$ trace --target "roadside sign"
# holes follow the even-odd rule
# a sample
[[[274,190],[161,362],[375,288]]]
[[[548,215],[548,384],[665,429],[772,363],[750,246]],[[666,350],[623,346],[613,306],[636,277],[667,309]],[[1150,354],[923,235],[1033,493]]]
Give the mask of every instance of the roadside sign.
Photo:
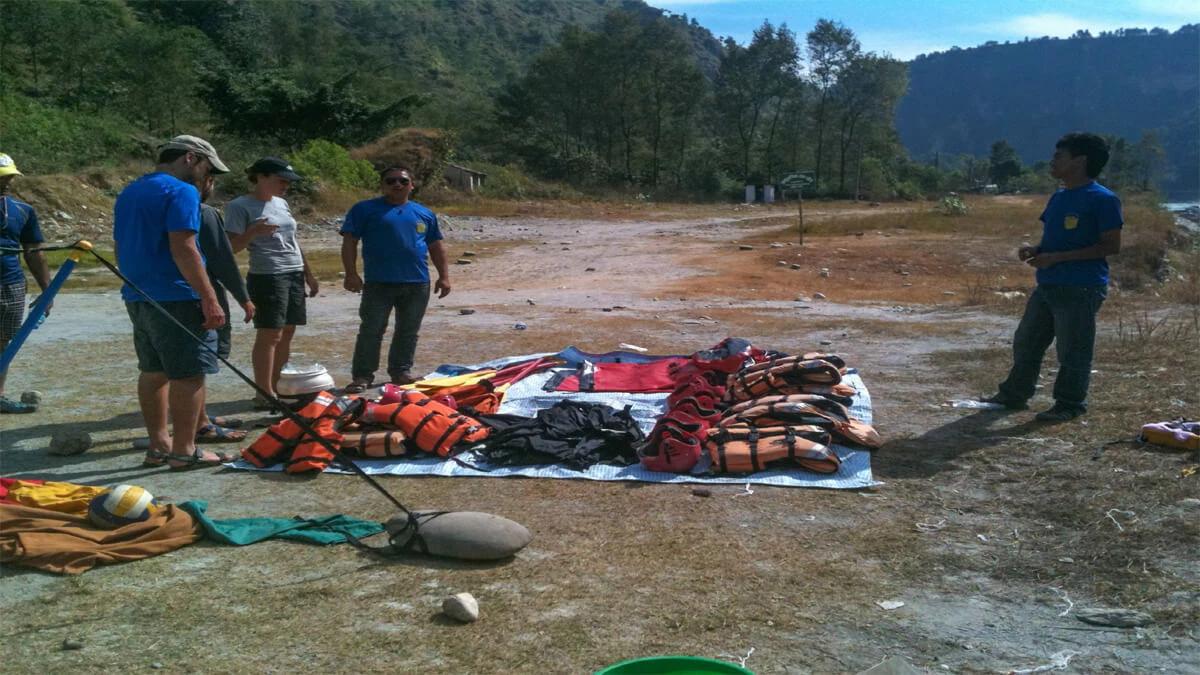
[[[815,182],[814,171],[797,171],[784,176],[780,183],[783,188],[787,190],[800,190],[810,186]]]

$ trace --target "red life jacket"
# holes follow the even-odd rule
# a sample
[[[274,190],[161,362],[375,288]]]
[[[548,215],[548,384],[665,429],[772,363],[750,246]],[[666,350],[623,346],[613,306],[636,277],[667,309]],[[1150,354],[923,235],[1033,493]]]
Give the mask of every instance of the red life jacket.
[[[349,434],[344,434],[341,446],[343,451],[362,457],[376,459],[383,458],[400,457],[409,454],[409,449],[404,443],[405,437],[403,433],[398,431],[375,431]]]

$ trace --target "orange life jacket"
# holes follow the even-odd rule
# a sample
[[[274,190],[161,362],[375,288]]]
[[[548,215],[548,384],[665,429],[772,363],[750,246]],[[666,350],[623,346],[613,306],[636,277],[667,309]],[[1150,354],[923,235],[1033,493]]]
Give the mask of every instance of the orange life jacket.
[[[840,460],[829,446],[829,433],[820,427],[807,425],[760,427],[743,424],[734,424],[709,430],[705,445],[712,461],[712,470],[724,473],[748,473],[781,466],[796,465],[817,473],[836,473],[840,466]]]
[[[271,426],[256,440],[248,447],[242,450],[242,458],[261,469],[280,462],[304,432],[302,428],[290,418],[286,418]],[[334,396],[322,390],[317,396],[296,413],[308,423],[318,418],[334,401]]]
[[[831,361],[824,359],[813,359],[805,360],[800,357],[787,357],[750,366],[730,376],[727,383],[726,400],[733,402],[749,400],[769,395],[800,393],[802,388],[808,386],[832,386],[841,383],[841,368]]]
[[[404,444],[405,437],[403,433],[398,431],[375,431],[343,435],[341,450],[366,458],[381,458],[400,457],[408,454],[408,448]]]
[[[445,457],[451,454],[457,445],[478,443],[489,435],[490,429],[476,420],[431,399],[421,392],[406,389],[401,395],[401,402],[385,405],[368,405],[364,414],[364,421],[376,424],[390,426],[399,430],[421,450]]]
[[[736,404],[726,411],[720,425],[750,424],[760,427],[795,425],[816,425],[827,429],[843,440],[870,448],[878,448],[883,444],[880,436],[872,426],[851,417],[847,409],[840,404],[822,396],[798,394],[762,397]]]
[[[334,461],[336,455],[317,439],[304,432],[284,468],[289,473],[302,473],[312,471],[322,471]],[[354,407],[363,405],[357,398],[341,397],[329,405],[311,425],[313,430],[318,436],[336,448],[340,448],[343,438],[337,422],[349,414],[354,415]]]

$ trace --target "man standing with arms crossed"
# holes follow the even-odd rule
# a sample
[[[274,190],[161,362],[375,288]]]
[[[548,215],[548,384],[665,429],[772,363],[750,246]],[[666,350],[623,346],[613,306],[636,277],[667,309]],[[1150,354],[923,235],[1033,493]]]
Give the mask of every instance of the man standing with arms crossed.
[[[995,395],[982,400],[1016,410],[1024,409],[1034,393],[1044,355],[1053,340],[1056,344],[1059,369],[1053,392],[1055,406],[1036,415],[1036,420],[1044,422],[1064,422],[1085,414],[1096,331],[1096,316],[1107,294],[1109,269],[1106,257],[1120,252],[1123,220],[1120,200],[1113,192],[1094,181],[1109,159],[1108,145],[1100,136],[1088,133],[1070,133],[1058,140],[1049,173],[1064,186],[1053,194],[1041,216],[1043,235],[1039,246],[1021,246],[1017,257],[1036,268],[1037,286],[1030,297],[1014,337],[1012,370]]]
[[[114,239],[119,269],[133,283],[187,328],[186,332],[172,322],[127,283],[121,290],[133,327],[139,371],[138,399],[151,444],[144,463],[178,470],[218,465],[234,457],[196,450],[195,441],[200,411],[204,408],[205,374],[216,372],[216,358],[187,332],[199,337],[216,349],[215,329],[225,324],[225,316],[208,276],[196,239],[200,224],[200,196],[196,187],[211,173],[229,172],[211,144],[198,137],[181,135],[160,146],[156,170],[134,181],[119,194],[114,207]],[[173,433],[168,433],[168,410]]]
[[[360,392],[373,383],[374,373],[378,367],[382,340],[392,309],[396,312],[394,332],[388,355],[387,368],[390,380],[393,384],[409,384],[416,380],[411,374],[419,331],[430,293],[427,257],[432,260],[439,276],[435,286],[439,298],[445,298],[451,291],[446,256],[436,215],[424,206],[409,199],[414,187],[411,171],[407,167],[392,166],[381,171],[381,197],[360,202],[351,208],[340,231],[343,236],[342,259],[345,274],[344,287],[350,292],[363,292],[359,311],[361,320],[352,362],[352,382],[346,391]],[[358,243],[363,242],[364,279],[357,272]]]

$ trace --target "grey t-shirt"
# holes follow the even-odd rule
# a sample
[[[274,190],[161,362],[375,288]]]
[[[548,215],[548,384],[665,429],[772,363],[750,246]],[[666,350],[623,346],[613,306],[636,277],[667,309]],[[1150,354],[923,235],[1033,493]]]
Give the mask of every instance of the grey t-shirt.
[[[244,233],[249,224],[261,217],[265,217],[268,223],[278,227],[272,236],[261,236],[251,240],[247,247],[249,254],[249,274],[278,274],[302,270],[304,265],[296,235],[297,225],[286,200],[275,196],[265,202],[244,194],[229,202],[225,211],[225,230],[232,234]]]

